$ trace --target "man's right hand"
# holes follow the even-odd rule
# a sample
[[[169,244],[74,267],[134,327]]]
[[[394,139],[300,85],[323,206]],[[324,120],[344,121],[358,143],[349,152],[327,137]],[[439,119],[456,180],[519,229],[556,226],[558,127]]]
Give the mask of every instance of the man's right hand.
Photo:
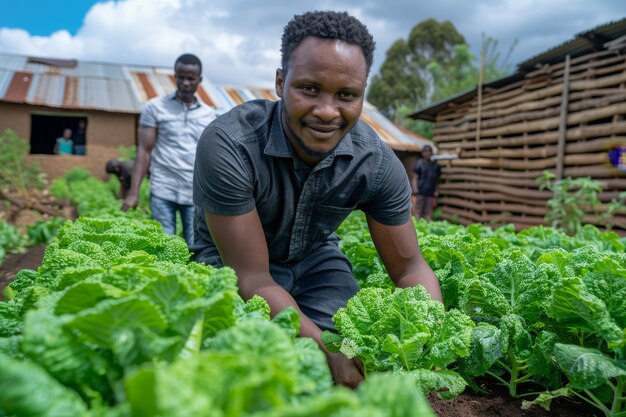
[[[136,208],[138,204],[138,196],[129,194],[124,200],[121,210],[125,212],[130,208]]]
[[[365,379],[356,361],[358,359],[350,359],[341,353],[329,353],[327,356],[328,361],[335,383],[343,385],[351,388],[355,388]]]

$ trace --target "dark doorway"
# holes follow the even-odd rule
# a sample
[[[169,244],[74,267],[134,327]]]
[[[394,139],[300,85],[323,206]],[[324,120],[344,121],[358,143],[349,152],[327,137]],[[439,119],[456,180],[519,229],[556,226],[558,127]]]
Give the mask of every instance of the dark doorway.
[[[68,128],[72,130],[73,134],[78,131],[79,124],[81,120],[86,122],[87,118],[83,116],[73,115],[70,116],[61,114],[57,115],[47,115],[31,114],[31,121],[30,154],[54,154],[54,150],[56,139],[62,136],[64,129]]]

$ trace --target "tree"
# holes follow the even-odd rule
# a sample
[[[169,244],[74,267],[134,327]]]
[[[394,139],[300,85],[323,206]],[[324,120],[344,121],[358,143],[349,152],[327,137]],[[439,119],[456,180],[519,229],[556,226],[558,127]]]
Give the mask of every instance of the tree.
[[[431,102],[438,84],[445,82],[440,78],[451,65],[464,67],[459,71],[465,71],[465,67],[471,68],[471,54],[460,53],[459,46],[466,45],[465,39],[456,29],[450,21],[439,22],[432,18],[422,21],[413,27],[407,40],[399,39],[387,50],[386,58],[380,69],[380,73],[373,77],[368,93],[368,101],[377,106],[381,112],[391,119],[396,115],[397,109],[404,105],[415,108],[423,106]],[[442,70],[433,72],[434,65]]]
[[[479,65],[464,38],[449,21],[439,22],[431,18],[418,23],[411,31],[407,40],[399,39],[387,50],[386,58],[380,69],[380,73],[374,76],[368,91],[368,101],[378,107],[381,112],[396,123],[428,138],[432,137],[433,125],[429,122],[412,120],[408,116],[416,110],[465,90],[476,86],[479,78]],[[508,60],[515,46],[515,42],[503,58],[497,40],[483,34],[481,46],[484,58],[483,72],[485,82],[508,74],[510,67]]]

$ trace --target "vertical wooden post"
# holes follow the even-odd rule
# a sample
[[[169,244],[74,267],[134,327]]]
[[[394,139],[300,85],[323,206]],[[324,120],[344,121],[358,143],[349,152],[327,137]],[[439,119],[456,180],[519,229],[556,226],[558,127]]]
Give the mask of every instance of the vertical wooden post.
[[[480,145],[479,143],[481,134],[482,102],[482,93],[484,78],[484,65],[485,53],[484,46],[481,50],[479,72],[479,79],[477,89],[477,113],[476,128],[475,145],[475,149],[477,153],[476,157],[479,157],[478,152],[480,149]]]
[[[563,87],[561,105],[559,127],[559,134],[557,146],[556,167],[556,180],[561,180],[563,175],[564,166],[564,159],[565,145],[567,133],[567,118],[568,114],[569,92],[570,59],[569,53],[566,57],[563,79]]]
[[[484,78],[485,43],[483,38],[483,43],[481,50],[479,69],[479,77],[477,89],[477,111],[475,145],[476,158],[480,158],[480,153],[479,155],[480,147],[481,128],[482,110],[482,94]],[[483,192],[481,188],[479,192],[480,211],[480,215],[483,220],[488,214],[487,213],[484,207],[485,202],[483,196]],[[478,172],[482,171],[482,169],[479,165]]]

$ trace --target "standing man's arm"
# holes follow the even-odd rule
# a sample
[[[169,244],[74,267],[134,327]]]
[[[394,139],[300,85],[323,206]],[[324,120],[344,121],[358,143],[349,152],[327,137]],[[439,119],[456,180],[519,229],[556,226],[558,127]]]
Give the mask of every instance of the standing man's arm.
[[[227,216],[213,214],[205,210],[205,218],[210,233],[213,238],[224,264],[231,267],[236,271],[240,294],[246,300],[255,295],[261,296],[268,302],[273,316],[288,307],[294,307],[301,317],[301,325],[300,336],[309,337],[315,340],[324,352],[327,358],[336,383],[352,387],[356,387],[363,378],[355,363],[340,353],[330,353],[324,345],[321,339],[322,330],[301,311],[293,297],[273,280],[270,274],[268,249],[262,226],[257,212],[255,209],[243,215]]]
[[[414,183],[412,185],[413,192],[416,193],[419,191],[419,179],[421,175],[421,165],[419,160],[415,165],[413,169],[413,173],[414,173],[413,179]]]
[[[417,217],[418,213],[417,202],[419,174],[419,161],[415,163],[412,169],[411,184],[412,195],[411,198],[411,215]]]
[[[140,126],[139,131],[139,136],[137,154],[133,171],[130,188],[122,206],[122,211],[137,207],[138,203],[140,187],[143,179],[147,173],[151,158],[151,152],[157,140],[157,129],[153,127]]]
[[[439,181],[441,176],[442,170],[441,172],[441,167],[438,163],[437,165],[436,175],[435,184],[435,197],[438,197],[439,193]]]
[[[389,275],[397,287],[404,288],[419,285],[424,286],[434,300],[443,301],[439,283],[434,273],[424,258],[419,248],[415,229],[411,219],[404,224],[396,226],[388,226],[378,222],[368,215],[367,219],[368,225],[373,241]]]

